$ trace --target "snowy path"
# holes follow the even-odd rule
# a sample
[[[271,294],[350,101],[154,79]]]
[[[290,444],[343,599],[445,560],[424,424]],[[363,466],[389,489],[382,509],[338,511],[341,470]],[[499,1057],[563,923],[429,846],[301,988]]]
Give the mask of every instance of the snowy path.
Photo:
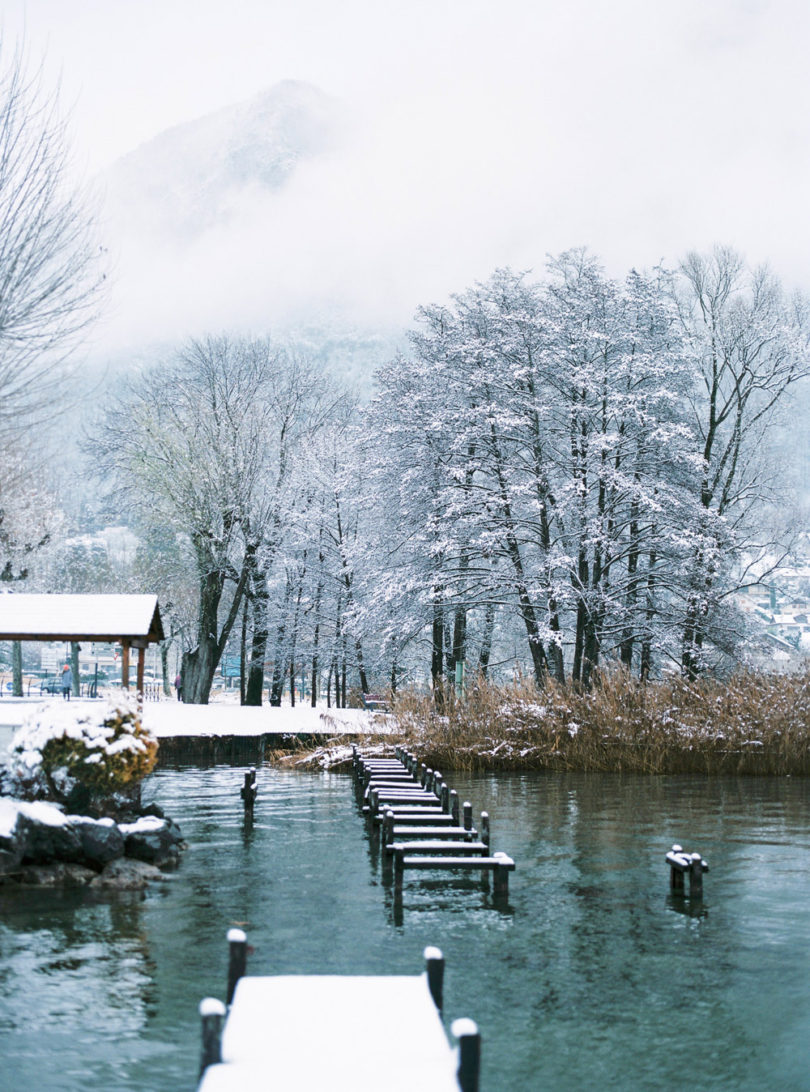
[[[364,710],[301,706],[276,708],[265,704],[260,707],[241,707],[236,704],[216,702],[206,706],[193,706],[174,701],[144,703],[144,722],[160,738],[219,736],[253,737],[276,734],[364,734],[386,730],[386,717],[380,714],[371,714]],[[27,713],[42,703],[41,699],[3,699],[0,703],[0,751],[7,746],[15,729],[19,727]],[[74,700],[71,704],[75,707],[93,706],[97,703]],[[54,699],[61,706],[62,699]]]

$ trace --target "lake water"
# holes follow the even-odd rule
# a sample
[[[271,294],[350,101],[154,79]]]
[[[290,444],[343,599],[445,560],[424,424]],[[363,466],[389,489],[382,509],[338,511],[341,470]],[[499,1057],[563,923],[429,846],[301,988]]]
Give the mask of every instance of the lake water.
[[[810,786],[807,782],[578,775],[448,778],[461,796],[492,815],[493,845],[516,858],[508,910],[497,909],[477,881],[406,873],[402,915],[397,915],[346,775],[310,775],[261,769],[254,831],[244,833],[239,796],[243,770],[220,768],[158,771],[147,792],[179,821],[190,844],[179,870],[145,897],[0,891],[0,1085],[5,1091],[192,1090],[196,1084],[199,1044],[198,1001],[225,993],[228,927],[240,923],[249,933],[251,973],[419,973],[426,944],[438,944],[446,955],[445,1017],[472,1016],[483,1035],[482,1092],[603,1089],[810,1089]],[[674,841],[702,853],[710,865],[701,906],[671,900],[664,854]],[[357,1011],[357,1032],[363,1038],[363,1011]]]

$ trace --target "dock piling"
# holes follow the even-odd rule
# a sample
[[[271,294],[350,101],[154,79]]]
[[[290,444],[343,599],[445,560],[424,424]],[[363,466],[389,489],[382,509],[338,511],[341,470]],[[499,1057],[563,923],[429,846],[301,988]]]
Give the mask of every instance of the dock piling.
[[[687,853],[676,843],[666,855],[666,860],[670,867],[670,889],[672,894],[683,897],[685,893],[685,885],[684,876],[689,875],[689,898],[696,900],[703,899],[703,873],[709,871],[709,866],[699,853]]]
[[[458,794],[450,788],[440,772],[419,763],[415,755],[399,747],[394,758],[366,755],[355,749],[355,773],[358,784],[363,786],[365,803],[361,809],[369,821],[369,833],[375,858],[381,850],[383,883],[387,887],[393,880],[394,914],[400,913],[405,871],[479,871],[483,888],[489,889],[489,873],[493,872],[495,904],[501,908],[508,899],[508,872],[515,869],[515,862],[504,853],[492,853],[490,820],[487,812],[481,812],[481,835],[473,826],[472,804],[466,800],[461,808]]]
[[[226,1012],[226,1008],[220,1000],[208,997],[200,1002],[199,1009],[202,1025],[202,1046],[200,1072],[200,1077],[208,1066],[221,1062],[221,1045],[222,1025]]]
[[[478,1092],[479,1088],[481,1044],[481,1036],[477,1025],[473,1020],[466,1018],[461,1018],[454,1021],[451,1027],[452,1034],[458,1040],[459,1058],[459,1064],[457,1075],[459,1086],[462,1092]]]
[[[256,767],[251,767],[249,771],[244,774],[244,784],[240,792],[241,797],[244,805],[245,819],[253,819],[254,805],[258,790],[257,788]]]
[[[510,860],[505,853],[497,852],[492,855],[497,859],[503,859],[503,864],[499,863],[494,869],[493,884],[493,895],[504,898],[508,897],[508,885],[509,869],[506,864]]]
[[[436,947],[429,946],[425,948],[423,955],[425,960],[428,985],[433,1000],[440,1015],[443,1009],[443,985],[445,962],[442,951]]]
[[[228,931],[227,938],[229,945],[229,954],[228,977],[226,1000],[229,1006],[232,1001],[234,992],[238,981],[246,973],[247,949],[247,938],[245,932],[238,928],[233,928]]]

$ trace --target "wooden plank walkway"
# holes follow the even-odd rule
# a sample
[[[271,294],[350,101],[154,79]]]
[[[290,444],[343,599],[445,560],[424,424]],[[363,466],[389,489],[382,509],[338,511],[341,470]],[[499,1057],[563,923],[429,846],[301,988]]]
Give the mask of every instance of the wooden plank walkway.
[[[380,1086],[391,1092],[477,1092],[481,1036],[472,1020],[458,1020],[452,1025],[459,1044],[456,1050],[449,1044],[440,1015],[444,961],[438,948],[425,949],[426,972],[411,976],[238,976],[246,957],[237,950],[247,939],[239,929],[228,933],[231,950],[229,989],[232,999],[224,1025],[225,1005],[208,998],[199,1006],[203,1020],[203,1059],[198,1092],[267,1092],[267,1088],[339,1092]]]
[[[508,897],[508,876],[515,868],[515,862],[503,852],[492,853],[489,815],[482,811],[480,839],[472,824],[472,805],[466,801],[460,808],[457,793],[450,789],[441,774],[428,768],[404,748],[398,746],[392,759],[365,754],[353,744],[353,767],[357,785],[363,801],[363,813],[373,826],[381,828],[384,869],[392,863],[395,895],[401,895],[405,870],[478,871],[484,878],[492,871],[494,895],[502,901]]]

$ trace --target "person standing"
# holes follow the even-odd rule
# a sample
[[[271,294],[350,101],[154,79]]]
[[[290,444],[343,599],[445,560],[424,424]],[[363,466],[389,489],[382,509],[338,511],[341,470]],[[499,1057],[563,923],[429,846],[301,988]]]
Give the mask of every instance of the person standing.
[[[62,671],[61,681],[62,695],[65,700],[70,700],[72,691],[73,681],[72,671],[69,664],[65,664]]]
[[[179,672],[174,680],[177,693],[177,700],[182,702],[182,676]]]

